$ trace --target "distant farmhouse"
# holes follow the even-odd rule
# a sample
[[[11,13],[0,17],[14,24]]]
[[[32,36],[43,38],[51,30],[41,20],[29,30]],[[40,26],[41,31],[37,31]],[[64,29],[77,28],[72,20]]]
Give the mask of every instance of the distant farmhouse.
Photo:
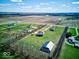
[[[44,32],[40,31],[38,32],[37,32],[36,36],[43,36],[44,34]]]

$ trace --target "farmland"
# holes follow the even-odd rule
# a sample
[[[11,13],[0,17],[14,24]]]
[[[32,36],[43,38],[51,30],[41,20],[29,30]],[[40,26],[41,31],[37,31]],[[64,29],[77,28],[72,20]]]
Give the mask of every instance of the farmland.
[[[0,53],[0,58],[4,58],[2,59],[7,58],[14,58],[14,56],[11,56],[9,55],[5,57],[3,54],[5,52],[7,55],[7,52],[11,53],[8,51],[6,50],[10,48],[10,44],[12,44],[16,42],[18,40],[25,36],[30,34],[32,32],[26,32],[29,30],[35,31],[36,30],[39,28],[39,29],[43,26],[45,25],[42,25],[31,24],[21,23],[12,23],[12,25],[8,23],[3,23],[5,24],[0,24],[1,28],[0,26],[0,49],[1,47],[0,51],[3,53]],[[15,25],[14,26],[14,24],[15,24]],[[34,29],[34,27],[35,27],[35,28]],[[15,56],[16,56],[16,55],[15,54]],[[18,56],[18,58],[19,58],[19,57]]]
[[[4,59],[5,58],[13,58],[11,59],[16,58],[17,59],[18,58],[23,59],[21,58],[25,58],[25,56],[29,56],[28,55],[30,56],[26,58],[30,58],[36,59],[36,58],[40,59],[40,57],[43,59],[48,59],[49,54],[48,54],[44,52],[40,51],[40,49],[44,43],[48,41],[52,41],[54,44],[55,45],[51,53],[50,52],[50,57],[52,55],[57,43],[58,42],[61,35],[63,33],[64,27],[54,26],[50,24],[45,25],[41,24],[43,25],[37,24],[28,24],[24,22],[9,22],[11,23],[8,22],[0,24],[0,35],[1,33],[0,38],[0,45],[1,49],[0,52],[1,50],[0,57],[0,58]],[[35,35],[36,34],[34,33],[39,31],[44,31],[45,33],[43,37],[39,37]],[[50,28],[54,28],[56,30],[52,31],[50,30]],[[27,32],[27,30],[32,30],[32,32]],[[11,53],[14,51],[14,54]],[[6,55],[4,55],[5,52]],[[19,57],[16,57],[17,56]]]
[[[65,26],[69,26],[68,32],[71,32],[72,36],[74,36],[78,34],[79,32],[79,20],[67,20],[67,18],[66,17],[54,16],[56,17],[52,16],[24,16],[20,17],[15,17],[1,18],[0,21],[1,21],[0,26],[0,58],[3,59],[41,59],[39,58],[44,59],[49,59],[47,58],[52,56],[55,49],[62,34],[64,30]],[[79,59],[78,54],[79,54],[78,51],[79,53],[78,49],[75,48],[66,44],[64,40],[64,44],[63,44],[59,58],[60,59]],[[54,44],[54,46],[50,54],[47,53],[40,50],[40,49],[45,42],[49,42],[47,41],[52,41]],[[39,31],[44,32],[44,35],[40,37],[35,34],[39,32]],[[53,30],[53,31],[49,29],[52,28]],[[72,51],[73,49],[73,53]],[[72,56],[74,57],[71,57]]]
[[[78,57],[79,53],[78,54],[79,50],[79,49],[74,47],[75,46],[70,45],[66,43],[66,38],[62,47],[62,49],[60,54],[59,59],[79,59],[79,55]],[[71,32],[72,34],[72,36],[76,36],[77,34],[75,28],[69,28],[68,32]]]
[[[23,38],[22,40],[19,41],[15,45],[14,47],[16,47],[19,50],[18,53],[20,53],[21,50],[23,49],[23,52],[25,52],[24,54],[26,55],[30,55],[30,56],[32,59],[36,59],[37,58],[40,59],[41,56],[41,59],[47,59],[49,55],[46,53],[40,51],[41,46],[46,42],[48,41],[52,41],[55,44],[56,47],[57,42],[59,41],[60,35],[62,34],[62,30],[64,29],[60,27],[56,27],[56,30],[54,32],[52,32],[48,30],[45,33],[43,37],[39,37],[35,35],[33,35],[28,37]],[[53,51],[51,53],[50,55],[52,55],[52,53]],[[55,47],[53,49],[54,50]],[[18,46],[16,47],[16,46]],[[18,48],[17,47],[18,47]]]

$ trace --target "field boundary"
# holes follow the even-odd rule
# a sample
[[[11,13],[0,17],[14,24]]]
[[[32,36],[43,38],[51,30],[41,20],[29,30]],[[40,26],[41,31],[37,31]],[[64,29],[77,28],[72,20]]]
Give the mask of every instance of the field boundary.
[[[61,37],[60,38],[60,39],[56,47],[54,52],[53,53],[53,57],[52,55],[51,59],[58,59],[58,58],[60,54],[63,43],[64,42],[66,33],[68,29],[68,27],[65,27],[64,31]]]

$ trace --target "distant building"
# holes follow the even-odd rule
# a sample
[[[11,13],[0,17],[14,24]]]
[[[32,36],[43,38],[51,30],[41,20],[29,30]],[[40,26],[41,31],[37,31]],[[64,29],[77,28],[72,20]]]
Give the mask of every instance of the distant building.
[[[44,32],[40,31],[38,32],[37,32],[36,36],[43,36],[44,34]]]
[[[27,30],[28,33],[31,33],[33,31],[31,30]]]
[[[47,53],[50,53],[53,47],[54,47],[54,43],[52,41],[48,41],[50,42],[46,42],[45,45],[44,43],[40,50]]]

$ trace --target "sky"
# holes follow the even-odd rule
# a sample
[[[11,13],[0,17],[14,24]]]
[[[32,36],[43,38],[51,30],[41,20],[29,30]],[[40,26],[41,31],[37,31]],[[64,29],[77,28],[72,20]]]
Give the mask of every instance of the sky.
[[[0,0],[0,12],[21,12],[34,13],[57,13],[66,12],[64,13],[69,12],[79,12],[79,0]]]

